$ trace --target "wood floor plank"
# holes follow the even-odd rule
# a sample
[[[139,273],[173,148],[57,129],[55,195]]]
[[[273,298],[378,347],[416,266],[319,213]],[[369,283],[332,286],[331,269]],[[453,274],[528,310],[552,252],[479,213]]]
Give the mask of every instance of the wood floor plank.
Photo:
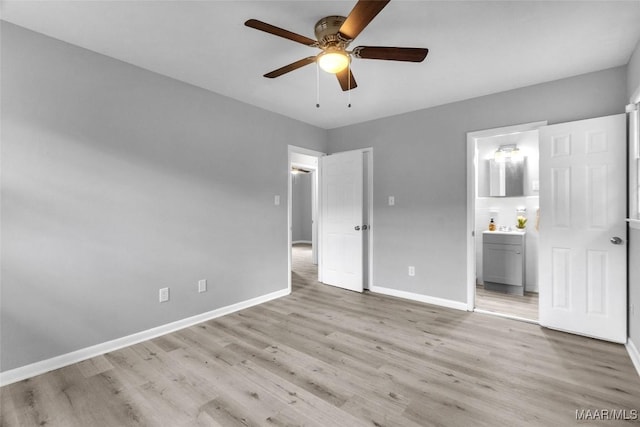
[[[87,377],[87,378],[104,372],[113,369],[113,365],[103,356],[98,356],[93,358],[86,360],[77,364],[78,368],[83,376]]]
[[[275,387],[274,395],[278,396],[285,401],[288,405],[305,414],[305,418],[301,417],[300,422],[309,417],[322,426],[344,425],[363,426],[367,425],[364,421],[352,416],[334,404],[322,394],[314,393],[313,388],[306,387],[302,384],[293,382],[274,371],[268,368],[263,367],[255,362],[255,360],[247,360],[242,363],[245,372],[252,371],[260,376],[256,379],[264,387],[269,387],[273,390]],[[344,403],[340,401],[340,406]],[[304,424],[301,422],[296,425]]]
[[[530,292],[525,292],[524,296],[503,293],[498,291],[493,291],[485,289],[483,285],[479,284],[476,287],[476,293],[475,304],[476,308],[492,312],[520,317],[526,319],[537,321],[538,317],[538,293]]]
[[[228,423],[234,424],[243,422],[249,425],[263,425],[266,419],[276,414],[278,409],[274,406],[275,399],[260,393],[259,387],[244,380],[227,364],[218,360],[212,360],[196,349],[186,349],[181,351],[182,355],[178,360],[181,366],[192,375],[197,375],[207,379],[210,386],[216,390],[217,397],[203,405],[201,409],[208,413],[216,420],[224,425]],[[242,410],[242,408],[251,408],[251,411]]]
[[[287,406],[278,413],[283,417],[292,417],[297,420],[293,425],[316,425],[320,426],[335,425],[344,417],[341,411],[337,411],[335,406],[303,387],[291,382],[269,369],[255,363],[251,360],[244,360],[240,372],[250,380],[259,385],[267,392],[279,399]],[[357,424],[359,423],[357,419],[351,419]]]
[[[576,409],[640,410],[640,380],[623,346],[546,329],[537,325],[483,314],[449,309],[368,292],[361,294],[319,284],[309,245],[295,245],[293,252],[292,294],[288,296],[1,388],[0,426],[185,426],[410,426],[566,426],[576,424]],[[494,294],[493,308],[509,303],[513,298]],[[601,420],[588,425],[612,425]],[[529,299],[527,310],[535,305]]]

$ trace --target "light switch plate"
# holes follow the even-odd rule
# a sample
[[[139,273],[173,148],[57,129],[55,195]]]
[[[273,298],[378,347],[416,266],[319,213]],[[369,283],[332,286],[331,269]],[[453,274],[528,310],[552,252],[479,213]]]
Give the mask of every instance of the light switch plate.
[[[199,293],[206,292],[207,290],[207,283],[206,279],[203,279],[198,281],[198,291]]]
[[[279,206],[280,204],[280,195],[275,195],[274,198],[274,204],[275,206]]]
[[[169,299],[169,288],[167,287],[165,288],[161,288],[159,291],[159,302],[167,302]]]
[[[395,204],[395,197],[393,196],[389,196],[388,199],[388,205],[390,206],[394,206]]]

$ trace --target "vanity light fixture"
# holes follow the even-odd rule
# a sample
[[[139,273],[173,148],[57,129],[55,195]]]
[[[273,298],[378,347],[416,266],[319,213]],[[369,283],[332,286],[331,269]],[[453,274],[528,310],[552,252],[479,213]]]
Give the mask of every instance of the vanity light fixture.
[[[522,161],[523,157],[522,153],[514,143],[509,145],[503,145],[498,148],[494,155],[495,162],[516,161]]]
[[[311,172],[312,171],[296,167],[292,167],[291,172],[292,175],[305,174],[307,174]]]

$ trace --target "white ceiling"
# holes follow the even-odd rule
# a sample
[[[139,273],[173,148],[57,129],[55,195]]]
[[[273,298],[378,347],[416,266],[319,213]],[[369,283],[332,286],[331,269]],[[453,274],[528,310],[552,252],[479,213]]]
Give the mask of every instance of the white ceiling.
[[[312,48],[243,26],[243,22],[252,17],[312,38],[314,23],[324,16],[338,14],[347,16],[356,1],[39,1],[20,0],[2,2],[2,19],[47,35],[185,82],[324,128],[332,128],[626,64],[640,36],[640,1],[412,1],[392,0],[350,46],[371,45],[426,47],[431,51],[421,64],[354,59],[352,68],[359,87],[351,92],[352,108],[347,108],[348,96],[341,91],[334,76],[320,72],[320,108],[316,108],[316,67],[311,65],[275,79],[265,79],[262,74],[318,52]]]

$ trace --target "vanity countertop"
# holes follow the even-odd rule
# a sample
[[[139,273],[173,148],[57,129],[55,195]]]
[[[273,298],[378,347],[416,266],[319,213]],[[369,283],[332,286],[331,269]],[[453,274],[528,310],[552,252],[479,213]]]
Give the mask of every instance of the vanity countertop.
[[[521,235],[526,234],[526,230],[520,231],[515,230],[507,231],[501,231],[497,230],[493,231],[486,230],[482,232],[484,233],[482,234],[489,234],[508,235]]]

